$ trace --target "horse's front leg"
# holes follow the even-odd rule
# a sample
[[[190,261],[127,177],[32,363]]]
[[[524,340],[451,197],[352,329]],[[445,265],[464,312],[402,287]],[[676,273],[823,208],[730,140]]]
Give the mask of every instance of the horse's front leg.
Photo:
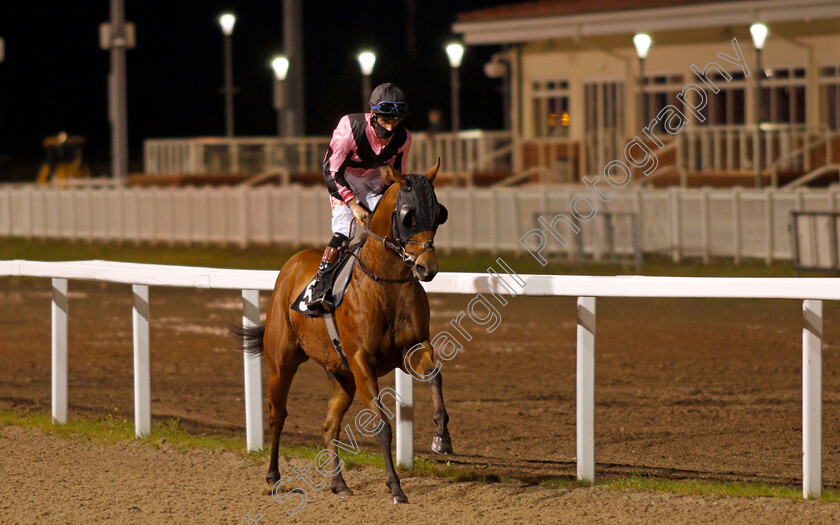
[[[386,484],[391,491],[392,503],[409,503],[401,487],[400,481],[395,469],[391,450],[392,436],[392,430],[389,420],[384,414],[378,402],[379,390],[376,376],[371,368],[364,360],[363,353],[358,351],[351,362],[350,367],[355,379],[358,394],[368,414],[359,413],[356,417],[356,428],[363,434],[369,437],[375,437],[381,449],[386,471]]]
[[[410,373],[417,378],[430,378],[425,380],[431,388],[434,406],[434,420],[437,426],[436,434],[433,439],[432,446],[433,451],[440,454],[451,454],[453,451],[448,427],[449,417],[445,407],[442,391],[442,374],[440,369],[436,369],[433,358],[434,350],[430,342],[425,339],[421,347],[410,353],[407,365],[411,368]]]
[[[323,426],[325,449],[331,452],[330,470],[332,477],[330,485],[331,491],[341,497],[351,496],[353,493],[346,484],[341,472],[341,461],[339,460],[336,442],[339,436],[342,419],[351,404],[356,388],[353,378],[345,376],[338,376],[328,373],[332,389],[328,406],[328,413]]]

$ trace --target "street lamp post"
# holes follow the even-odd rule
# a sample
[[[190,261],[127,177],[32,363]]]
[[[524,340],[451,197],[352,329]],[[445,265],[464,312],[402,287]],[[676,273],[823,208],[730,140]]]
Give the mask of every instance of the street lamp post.
[[[110,0],[110,22],[100,24],[100,48],[110,51],[111,70],[108,79],[108,117],[111,127],[112,176],[115,181],[125,183],[128,173],[128,138],[126,80],[126,50],[135,47],[135,33],[133,24],[124,20],[124,0]]]
[[[445,48],[451,68],[451,113],[452,131],[460,131],[460,97],[459,95],[460,89],[459,68],[462,62],[464,51],[464,46],[459,43],[450,43]]]
[[[225,105],[225,122],[226,136],[230,138],[234,137],[234,120],[233,97],[234,92],[233,83],[232,48],[231,38],[236,20],[236,17],[231,13],[224,13],[218,18],[224,35],[224,77],[225,83],[224,87]]]
[[[762,95],[760,81],[763,72],[761,60],[761,53],[767,38],[769,32],[767,26],[762,23],[755,23],[750,26],[750,31],[756,51],[756,76],[755,80],[756,84],[755,96],[756,140],[755,154],[756,172],[756,187],[761,188],[763,184],[762,175],[762,142],[761,119],[761,99]]]
[[[5,46],[4,39],[0,37],[0,62],[1,64],[4,60],[5,56]],[[2,114],[0,114],[0,118],[2,118]],[[0,124],[2,124],[2,121],[0,121]]]
[[[376,58],[375,54],[370,51],[365,51],[360,53],[357,57],[361,68],[362,76],[362,90],[363,110],[364,114],[370,112],[369,97],[371,92],[370,79],[370,75],[372,74]]]
[[[512,130],[511,105],[512,107],[510,80],[510,57],[507,52],[494,54],[490,61],[484,64],[484,74],[489,78],[497,78],[502,79],[502,85],[504,125],[504,130]]]
[[[274,107],[277,112],[277,132],[279,136],[287,135],[289,131],[283,127],[283,112],[286,107],[286,99],[283,80],[285,80],[289,69],[289,61],[287,57],[281,55],[276,57],[271,61],[271,66],[274,72]]]
[[[652,41],[651,37],[645,33],[639,33],[634,36],[633,40],[639,60],[639,81],[640,103],[640,120],[643,127],[647,125],[648,115],[647,99],[644,88],[645,86],[645,79],[644,66]]]

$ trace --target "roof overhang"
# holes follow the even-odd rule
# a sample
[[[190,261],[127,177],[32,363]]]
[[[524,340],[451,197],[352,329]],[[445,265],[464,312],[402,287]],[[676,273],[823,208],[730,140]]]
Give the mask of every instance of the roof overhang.
[[[629,10],[587,14],[522,18],[492,21],[458,22],[453,25],[453,32],[463,35],[463,41],[469,45],[508,44],[557,39],[576,39],[603,35],[632,34],[639,32],[670,31],[728,26],[748,26],[755,22],[769,23],[840,18],[840,3],[836,0],[757,0],[750,2],[727,2],[662,8]]]

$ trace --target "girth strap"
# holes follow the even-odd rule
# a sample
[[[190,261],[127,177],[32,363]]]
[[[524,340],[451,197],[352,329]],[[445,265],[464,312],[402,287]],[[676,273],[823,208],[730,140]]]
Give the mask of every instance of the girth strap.
[[[324,318],[326,327],[329,338],[344,366],[350,371],[350,367],[343,350],[335,321],[332,313],[325,313]]]

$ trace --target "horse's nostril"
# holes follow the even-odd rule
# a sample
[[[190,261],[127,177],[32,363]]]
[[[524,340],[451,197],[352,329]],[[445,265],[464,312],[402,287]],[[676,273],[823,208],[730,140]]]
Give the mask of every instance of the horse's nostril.
[[[427,270],[425,266],[421,265],[416,265],[416,270],[419,275],[424,276],[427,274]]]

